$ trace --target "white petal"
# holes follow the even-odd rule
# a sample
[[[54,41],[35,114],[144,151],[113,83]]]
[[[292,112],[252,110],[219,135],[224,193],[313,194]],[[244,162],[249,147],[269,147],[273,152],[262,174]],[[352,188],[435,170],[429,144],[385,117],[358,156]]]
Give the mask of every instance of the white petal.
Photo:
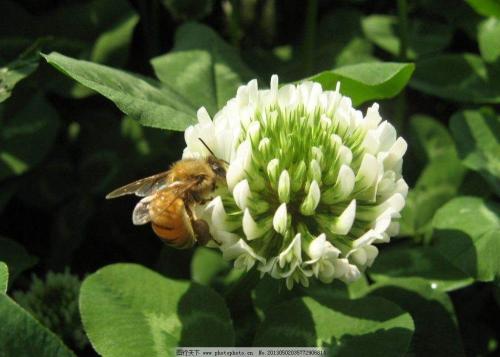
[[[273,227],[275,231],[283,235],[285,234],[287,227],[288,222],[287,215],[287,207],[285,203],[282,203],[276,211],[273,217]]]
[[[242,239],[240,239],[234,244],[223,251],[223,258],[226,260],[231,260],[236,258],[242,254],[247,254],[255,259],[265,263],[265,259],[264,259],[256,254],[252,248]]]
[[[397,136],[395,128],[394,128],[389,122],[385,121],[381,123],[377,129],[378,137],[379,135],[380,149],[382,151],[387,151],[393,144],[396,140],[396,136]]]
[[[280,175],[279,177],[278,184],[278,195],[280,202],[284,203],[288,203],[290,196],[290,178],[289,174],[287,170],[283,170]]]
[[[364,247],[364,250],[367,256],[367,261],[366,265],[369,267],[371,266],[378,255],[379,252],[377,247],[373,245],[369,245]]]
[[[345,210],[342,213],[339,217],[335,219],[334,223],[331,227],[332,233],[336,234],[345,235],[350,231],[356,215],[356,200],[352,200]]]
[[[318,183],[314,179],[310,185],[308,193],[300,207],[300,211],[303,215],[310,216],[314,214],[317,207],[320,201],[321,195],[320,189]]]
[[[344,164],[349,165],[351,164],[353,156],[352,151],[346,146],[342,145],[339,149],[339,161]]]
[[[258,150],[265,155],[266,155],[269,153],[270,147],[270,139],[267,137],[265,137],[259,141]]]
[[[279,161],[276,157],[275,159],[270,160],[267,166],[267,173],[269,177],[269,178],[273,184],[277,184],[278,177],[279,171]]]
[[[376,102],[370,107],[368,109],[365,118],[364,117],[365,123],[365,128],[370,129],[376,128],[379,123],[380,123],[382,119],[379,113],[379,106]]]
[[[316,159],[312,159],[309,166],[309,177],[311,180],[315,180],[319,182],[321,182],[322,173],[321,171],[321,167],[319,163]]]
[[[248,201],[251,195],[251,193],[249,185],[247,180],[246,179],[239,182],[239,183],[234,186],[233,192],[233,196],[236,204],[240,209],[244,210],[248,205]]]
[[[399,137],[389,150],[388,154],[384,160],[384,166],[386,169],[390,169],[396,166],[402,158],[403,156],[406,152],[408,146],[406,142],[403,138]]]
[[[349,196],[354,188],[355,182],[355,177],[354,173],[350,167],[346,165],[341,165],[335,185],[336,194],[337,192],[337,197],[336,197],[339,201]]]
[[[358,279],[361,275],[361,273],[357,266],[352,264],[349,264],[347,268],[347,270],[345,274],[341,279],[346,282],[349,283],[354,281]]]
[[[271,229],[271,220],[257,223],[253,218],[249,210],[245,208],[243,216],[242,225],[243,231],[248,240],[256,239],[261,237],[267,232]]]
[[[367,153],[363,157],[361,164],[356,176],[356,185],[355,183],[356,190],[362,190],[375,185],[379,172],[379,164],[376,158],[372,155]]]
[[[237,183],[241,181],[245,176],[245,171],[243,165],[240,160],[236,159],[231,162],[228,168],[226,175],[226,180],[228,187],[229,190],[232,191]]]
[[[314,260],[318,259],[323,255],[325,248],[326,239],[326,235],[321,233],[318,237],[313,240],[309,246],[308,250],[308,254],[311,259]]]
[[[212,121],[205,107],[200,107],[197,112],[197,116],[198,120],[201,125],[211,125],[212,123]]]
[[[359,266],[364,266],[366,263],[368,258],[366,253],[364,249],[362,248],[355,250],[350,257],[353,263]]]
[[[257,146],[260,139],[260,123],[257,121],[255,121],[251,123],[248,128],[247,137],[249,138],[253,145]]]

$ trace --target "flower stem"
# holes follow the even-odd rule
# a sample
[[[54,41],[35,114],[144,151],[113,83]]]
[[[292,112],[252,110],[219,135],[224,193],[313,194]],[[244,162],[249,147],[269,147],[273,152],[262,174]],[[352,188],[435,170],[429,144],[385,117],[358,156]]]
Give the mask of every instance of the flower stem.
[[[314,68],[314,52],[316,37],[316,25],[318,9],[318,0],[308,0],[307,3],[306,15],[304,35],[304,68],[307,75],[311,75]]]
[[[141,17],[143,32],[144,39],[146,44],[146,49],[148,58],[152,58],[160,52],[159,33],[159,21],[158,16],[160,4],[159,5],[158,0],[152,0],[146,1],[138,1],[139,10]]]
[[[399,50],[399,59],[402,61],[407,61],[408,59],[408,11],[407,0],[398,0],[398,12],[399,24],[398,22],[399,30],[400,43]]]
[[[398,0],[399,36],[400,40],[399,53],[399,60],[404,62],[408,61],[408,11],[407,0]],[[396,99],[395,122],[394,124],[397,130],[400,131],[404,130],[405,125],[406,105],[406,94],[404,88]]]

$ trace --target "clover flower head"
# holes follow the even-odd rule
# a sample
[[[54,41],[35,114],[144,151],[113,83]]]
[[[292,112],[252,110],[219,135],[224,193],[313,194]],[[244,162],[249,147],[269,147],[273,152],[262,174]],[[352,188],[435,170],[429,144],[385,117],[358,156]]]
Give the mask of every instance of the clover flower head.
[[[204,107],[198,110],[198,123],[185,131],[186,146],[183,157],[200,157],[209,154],[198,139],[202,138],[218,157],[229,162],[226,179],[227,186],[216,191],[216,197],[198,212],[209,223],[212,235],[220,242],[219,248],[226,259],[234,259],[236,267],[248,270],[255,266],[261,273],[284,279],[288,288],[297,283],[307,286],[310,278],[316,278],[325,283],[338,279],[348,282],[356,280],[366,268],[372,265],[378,253],[376,244],[386,242],[399,231],[398,221],[409,188],[401,175],[402,159],[407,147],[405,140],[397,136],[395,129],[388,121],[382,121],[377,104],[373,104],[364,115],[353,108],[351,99],[340,94],[339,85],[335,91],[324,91],[319,83],[306,82],[278,87],[278,76],[271,77],[270,89],[259,89],[255,79],[240,87],[236,95],[211,119]]]

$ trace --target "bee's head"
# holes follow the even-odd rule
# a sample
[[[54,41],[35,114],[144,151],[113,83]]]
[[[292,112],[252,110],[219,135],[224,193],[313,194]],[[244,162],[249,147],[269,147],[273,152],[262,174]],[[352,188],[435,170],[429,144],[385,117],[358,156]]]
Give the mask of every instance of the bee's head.
[[[219,181],[221,181],[225,182],[226,178],[226,171],[229,164],[227,161],[217,158],[213,152],[203,140],[203,139],[199,138],[200,142],[204,145],[211,155],[207,157],[207,162],[210,166],[211,170],[215,173],[216,177]]]
[[[225,181],[226,177],[226,172],[228,164],[225,160],[223,160],[219,159],[212,155],[211,155],[207,157],[207,161],[210,166],[210,167],[215,174],[218,179]]]

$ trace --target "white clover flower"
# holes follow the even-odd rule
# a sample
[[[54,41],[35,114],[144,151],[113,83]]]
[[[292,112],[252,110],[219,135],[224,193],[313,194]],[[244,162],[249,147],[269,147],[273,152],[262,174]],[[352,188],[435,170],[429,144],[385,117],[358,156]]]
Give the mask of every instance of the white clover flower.
[[[375,244],[388,242],[390,237],[398,233],[400,213],[405,203],[408,187],[401,175],[402,161],[407,145],[388,121],[382,121],[377,104],[373,104],[364,115],[352,107],[351,99],[340,94],[338,85],[336,91],[323,91],[319,83],[307,82],[278,88],[278,78],[275,74],[271,79],[270,89],[259,90],[256,79],[239,88],[236,95],[211,119],[203,107],[198,112],[198,123],[185,131],[186,147],[183,157],[200,157],[208,154],[198,138],[202,138],[218,157],[230,163],[227,172],[227,187],[217,191],[214,199],[200,210],[199,214],[209,223],[212,235],[222,244],[212,246],[220,249],[226,259],[234,259],[236,267],[248,270],[255,266],[263,274],[285,279],[288,289],[296,282],[306,286],[312,276],[327,284],[337,279],[349,282],[356,280],[366,268],[372,265],[378,253]]]

